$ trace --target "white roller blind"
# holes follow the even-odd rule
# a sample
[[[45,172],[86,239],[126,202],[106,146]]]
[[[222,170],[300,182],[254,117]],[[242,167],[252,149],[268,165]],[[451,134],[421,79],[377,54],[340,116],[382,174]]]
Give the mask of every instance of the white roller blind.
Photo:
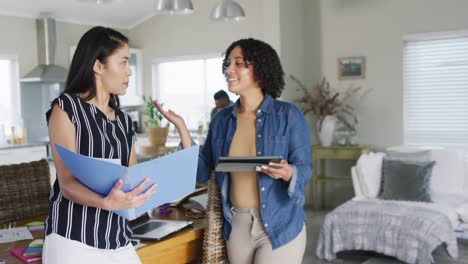
[[[459,35],[446,38],[417,40],[413,39],[405,41],[404,50],[404,136],[405,144],[412,145],[434,145],[446,147],[462,148],[466,151],[464,156],[468,157],[468,35]]]

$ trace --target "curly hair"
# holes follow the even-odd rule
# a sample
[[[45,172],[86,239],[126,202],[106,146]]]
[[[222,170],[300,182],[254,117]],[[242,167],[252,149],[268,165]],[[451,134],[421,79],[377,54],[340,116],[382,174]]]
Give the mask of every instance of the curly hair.
[[[278,98],[281,94],[284,88],[285,83],[284,78],[284,74],[279,57],[274,49],[268,44],[262,41],[251,38],[246,39],[241,39],[234,42],[225,50],[224,61],[226,62],[232,50],[237,46],[241,48],[243,55],[244,62],[246,67],[249,65],[253,65],[254,73],[254,78],[258,83],[263,92],[264,93],[268,94],[274,98]],[[227,68],[227,64],[223,62],[223,74]]]

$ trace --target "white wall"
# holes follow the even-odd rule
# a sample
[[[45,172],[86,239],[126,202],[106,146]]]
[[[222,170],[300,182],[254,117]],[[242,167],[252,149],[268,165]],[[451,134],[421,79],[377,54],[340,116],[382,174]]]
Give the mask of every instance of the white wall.
[[[25,74],[35,66],[37,65],[37,60],[36,29],[34,20],[0,15],[0,34],[1,38],[0,45],[0,54],[7,54],[16,55],[18,59],[19,65],[20,76]]]
[[[320,4],[319,0],[290,0],[280,2],[280,29],[281,49],[280,53],[283,68],[286,74],[285,78],[286,84],[281,99],[292,102],[302,96],[302,92],[298,91],[298,86],[288,77],[292,74],[309,87],[312,87],[320,78]],[[312,118],[312,114],[305,117],[309,122],[313,144],[317,142],[315,130],[315,126],[311,125],[316,121]]]
[[[468,29],[468,17],[465,12],[468,8],[468,1],[462,0],[452,0],[448,1],[430,0],[321,0],[321,50],[323,75],[329,79],[333,84],[337,84],[337,58],[343,56],[365,55],[367,60],[366,77],[363,81],[343,81],[339,83],[345,86],[352,83],[373,89],[362,105],[358,113],[360,119],[359,136],[361,142],[373,144],[377,146],[387,146],[401,144],[403,140],[403,118],[402,41],[403,35],[411,33],[432,32]]]
[[[32,18],[22,18],[6,16],[0,16],[0,36],[2,36],[0,43],[0,54],[8,54],[15,55],[18,59],[20,78],[26,74],[36,66],[38,65],[37,50],[36,20]],[[45,90],[33,83],[20,83],[20,90],[23,125],[29,128],[33,127],[38,128],[33,131],[29,129],[28,134],[30,139],[34,140],[47,135],[46,123],[44,114],[48,106],[48,90]],[[66,23],[56,21],[56,52],[55,63],[69,69],[70,59],[70,46],[76,46],[81,36],[92,27],[88,26]],[[122,33],[127,34],[128,32],[122,30]]]
[[[304,27],[303,30],[304,34],[303,38],[304,42],[304,52],[303,56],[305,61],[304,62],[304,82],[307,84],[311,84],[315,83],[320,80],[321,76],[321,42],[320,38],[321,34],[321,23],[320,4],[320,0],[303,0],[303,9],[302,11]]]
[[[94,26],[87,25],[73,24],[64,22],[56,21],[56,33],[57,37],[56,56],[56,63],[68,69],[71,62],[70,57],[70,47],[77,45],[80,39],[84,33]],[[130,31],[117,28],[113,28],[127,36]]]
[[[297,98],[296,93],[296,87],[292,86],[290,80],[289,75],[293,75],[302,80],[304,80],[305,73],[304,68],[305,63],[304,52],[304,23],[302,13],[304,9],[303,0],[289,0],[280,2],[280,14],[281,50],[277,52],[281,53],[281,60],[283,68],[285,72],[285,79],[286,85],[281,97],[284,101],[292,101]]]
[[[34,68],[38,64],[37,51],[37,43],[36,20],[32,18],[24,18],[0,15],[0,34],[1,38],[0,45],[0,54],[12,54],[18,57],[20,76],[24,75]],[[71,46],[76,46],[79,40],[84,33],[93,26],[66,23],[56,20],[56,63],[68,69],[70,63],[69,52]],[[127,30],[116,29],[127,35]]]
[[[264,40],[279,50],[279,15],[278,0],[244,0],[238,1],[245,10],[247,19],[239,22],[232,23],[214,22],[209,19],[209,15],[218,0],[193,0],[195,13],[187,16],[156,16],[131,29],[129,35],[132,46],[143,49],[143,89],[145,94],[150,95],[152,90],[151,65],[153,60],[160,58],[195,55],[200,54],[222,54],[232,42],[241,38],[252,37]]]

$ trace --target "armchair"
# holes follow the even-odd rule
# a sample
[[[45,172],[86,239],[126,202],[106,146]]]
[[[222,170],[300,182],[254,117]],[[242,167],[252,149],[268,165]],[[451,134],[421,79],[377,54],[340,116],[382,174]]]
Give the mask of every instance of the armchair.
[[[48,163],[45,159],[42,160],[24,163],[0,166],[0,224],[6,224],[17,221],[22,219],[34,217],[47,214],[49,204],[50,182],[50,173]]]

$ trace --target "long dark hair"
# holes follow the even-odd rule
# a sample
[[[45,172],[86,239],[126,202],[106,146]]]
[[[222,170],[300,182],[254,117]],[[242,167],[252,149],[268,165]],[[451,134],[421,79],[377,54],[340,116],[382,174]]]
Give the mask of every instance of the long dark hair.
[[[105,65],[108,57],[113,54],[114,51],[126,44],[128,44],[128,38],[119,32],[110,28],[98,26],[92,28],[83,35],[79,41],[72,60],[65,85],[64,93],[74,94],[83,93],[89,93],[85,100],[88,101],[96,96],[96,82],[93,67],[97,59],[98,60]],[[111,94],[109,102],[109,106],[115,110],[119,109],[120,103],[117,95]]]
[[[224,59],[226,62],[232,50],[237,46],[241,48],[246,68],[249,64],[253,65],[254,74],[254,78],[258,83],[263,92],[264,93],[268,94],[274,98],[278,98],[281,94],[284,88],[285,83],[284,78],[284,72],[281,65],[279,57],[274,49],[268,44],[262,41],[251,38],[246,39],[241,39],[234,42],[229,46],[225,52]],[[223,73],[225,72],[227,64],[223,63]]]

